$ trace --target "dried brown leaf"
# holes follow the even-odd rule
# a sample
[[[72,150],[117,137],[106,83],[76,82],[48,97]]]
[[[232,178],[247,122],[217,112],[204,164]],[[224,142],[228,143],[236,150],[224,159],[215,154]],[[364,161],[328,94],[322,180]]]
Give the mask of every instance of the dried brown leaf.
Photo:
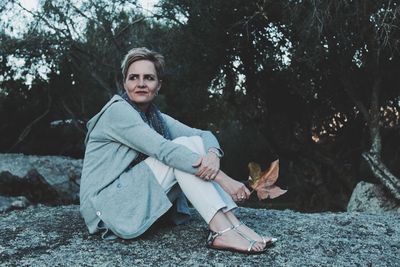
[[[262,172],[259,164],[252,162],[251,161],[248,165],[250,173],[249,178],[249,186],[254,189],[257,193],[257,195],[260,200],[269,198],[272,199],[277,197],[287,192],[287,190],[284,190],[274,185],[277,180],[279,176],[279,160],[275,160],[275,161],[271,163],[268,169]]]

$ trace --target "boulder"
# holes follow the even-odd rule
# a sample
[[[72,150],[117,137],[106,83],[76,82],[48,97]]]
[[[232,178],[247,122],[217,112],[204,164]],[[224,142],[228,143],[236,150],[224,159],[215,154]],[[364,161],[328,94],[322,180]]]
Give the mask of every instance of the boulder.
[[[79,199],[79,187],[82,165],[82,160],[72,159],[67,157],[57,156],[31,156],[20,154],[0,154],[0,195],[7,196],[25,196],[31,201],[35,203],[53,203],[57,204],[64,203],[78,203]]]
[[[357,184],[353,192],[347,207],[347,211],[357,211],[361,212],[364,211],[372,213],[391,212],[400,213],[400,203],[391,197],[385,190],[384,186],[378,184],[374,184],[362,181]]]
[[[9,211],[16,209],[21,209],[25,208],[30,205],[30,201],[23,196],[15,197],[8,197],[0,196],[0,213],[1,213]]]
[[[261,234],[278,238],[278,242],[264,254],[249,256],[236,253],[213,250],[205,248],[205,241],[207,234],[207,225],[196,213],[187,224],[179,226],[163,226],[155,227],[139,238],[131,240],[122,240],[104,241],[97,235],[89,235],[84,223],[79,214],[79,207],[75,205],[52,207],[38,205],[0,215],[0,258],[1,266],[160,266],[334,266],[400,266],[400,215],[394,213],[374,214],[353,212],[349,213],[302,213],[289,210],[280,211],[276,210],[237,208],[238,217]]]

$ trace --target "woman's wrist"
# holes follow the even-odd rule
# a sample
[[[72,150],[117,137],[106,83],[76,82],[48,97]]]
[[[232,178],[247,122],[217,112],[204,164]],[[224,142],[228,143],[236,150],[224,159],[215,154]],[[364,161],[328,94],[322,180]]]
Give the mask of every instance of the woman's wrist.
[[[210,179],[207,180],[211,181],[215,181],[220,171],[219,168],[216,173],[211,176]]]
[[[226,181],[226,179],[225,175],[226,176],[220,169],[217,174],[213,180],[219,184],[221,184],[225,179]]]
[[[221,158],[223,156],[219,149],[212,147],[208,149],[208,153],[211,153],[215,155],[219,158]]]
[[[219,172],[213,180],[214,181],[218,183],[222,182],[221,181],[221,175],[220,177]]]
[[[213,153],[215,152],[208,151],[207,156],[209,156],[216,160],[216,159],[220,160],[220,159],[217,154]]]

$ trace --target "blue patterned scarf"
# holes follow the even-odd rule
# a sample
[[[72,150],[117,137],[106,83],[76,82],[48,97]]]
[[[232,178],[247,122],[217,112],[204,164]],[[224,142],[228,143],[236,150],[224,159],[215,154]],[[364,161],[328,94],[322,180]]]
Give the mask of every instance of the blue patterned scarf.
[[[147,112],[144,112],[131,100],[129,98],[126,92],[121,97],[128,102],[140,115],[144,122],[161,135],[166,139],[170,140],[172,139],[169,131],[163,118],[161,113],[155,104],[151,103],[148,108]],[[129,169],[147,158],[149,156],[139,152],[137,156],[131,163],[127,169]]]

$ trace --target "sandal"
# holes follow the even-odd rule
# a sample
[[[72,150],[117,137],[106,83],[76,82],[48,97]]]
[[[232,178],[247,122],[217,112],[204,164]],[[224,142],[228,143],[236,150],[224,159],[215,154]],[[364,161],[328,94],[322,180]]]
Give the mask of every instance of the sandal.
[[[265,246],[263,250],[258,251],[252,250],[253,246],[258,242],[252,239],[251,239],[246,235],[236,229],[234,225],[230,227],[225,229],[221,231],[217,231],[215,232],[210,230],[210,232],[206,242],[206,247],[208,248],[225,251],[229,251],[246,254],[259,254],[264,253],[267,249]],[[247,249],[248,250],[242,250],[233,248],[225,247],[218,247],[213,245],[215,239],[218,237],[231,230],[235,231],[244,238],[249,241],[249,245]]]
[[[271,239],[267,241],[265,237],[260,235],[259,235],[262,239],[262,241],[265,245],[265,247],[269,247],[273,245],[277,240],[277,238],[269,238]],[[243,233],[243,232],[238,229],[236,229],[242,225],[246,225],[242,222],[241,222],[238,224],[233,226],[234,229],[243,236],[243,235],[247,236],[247,235]]]

